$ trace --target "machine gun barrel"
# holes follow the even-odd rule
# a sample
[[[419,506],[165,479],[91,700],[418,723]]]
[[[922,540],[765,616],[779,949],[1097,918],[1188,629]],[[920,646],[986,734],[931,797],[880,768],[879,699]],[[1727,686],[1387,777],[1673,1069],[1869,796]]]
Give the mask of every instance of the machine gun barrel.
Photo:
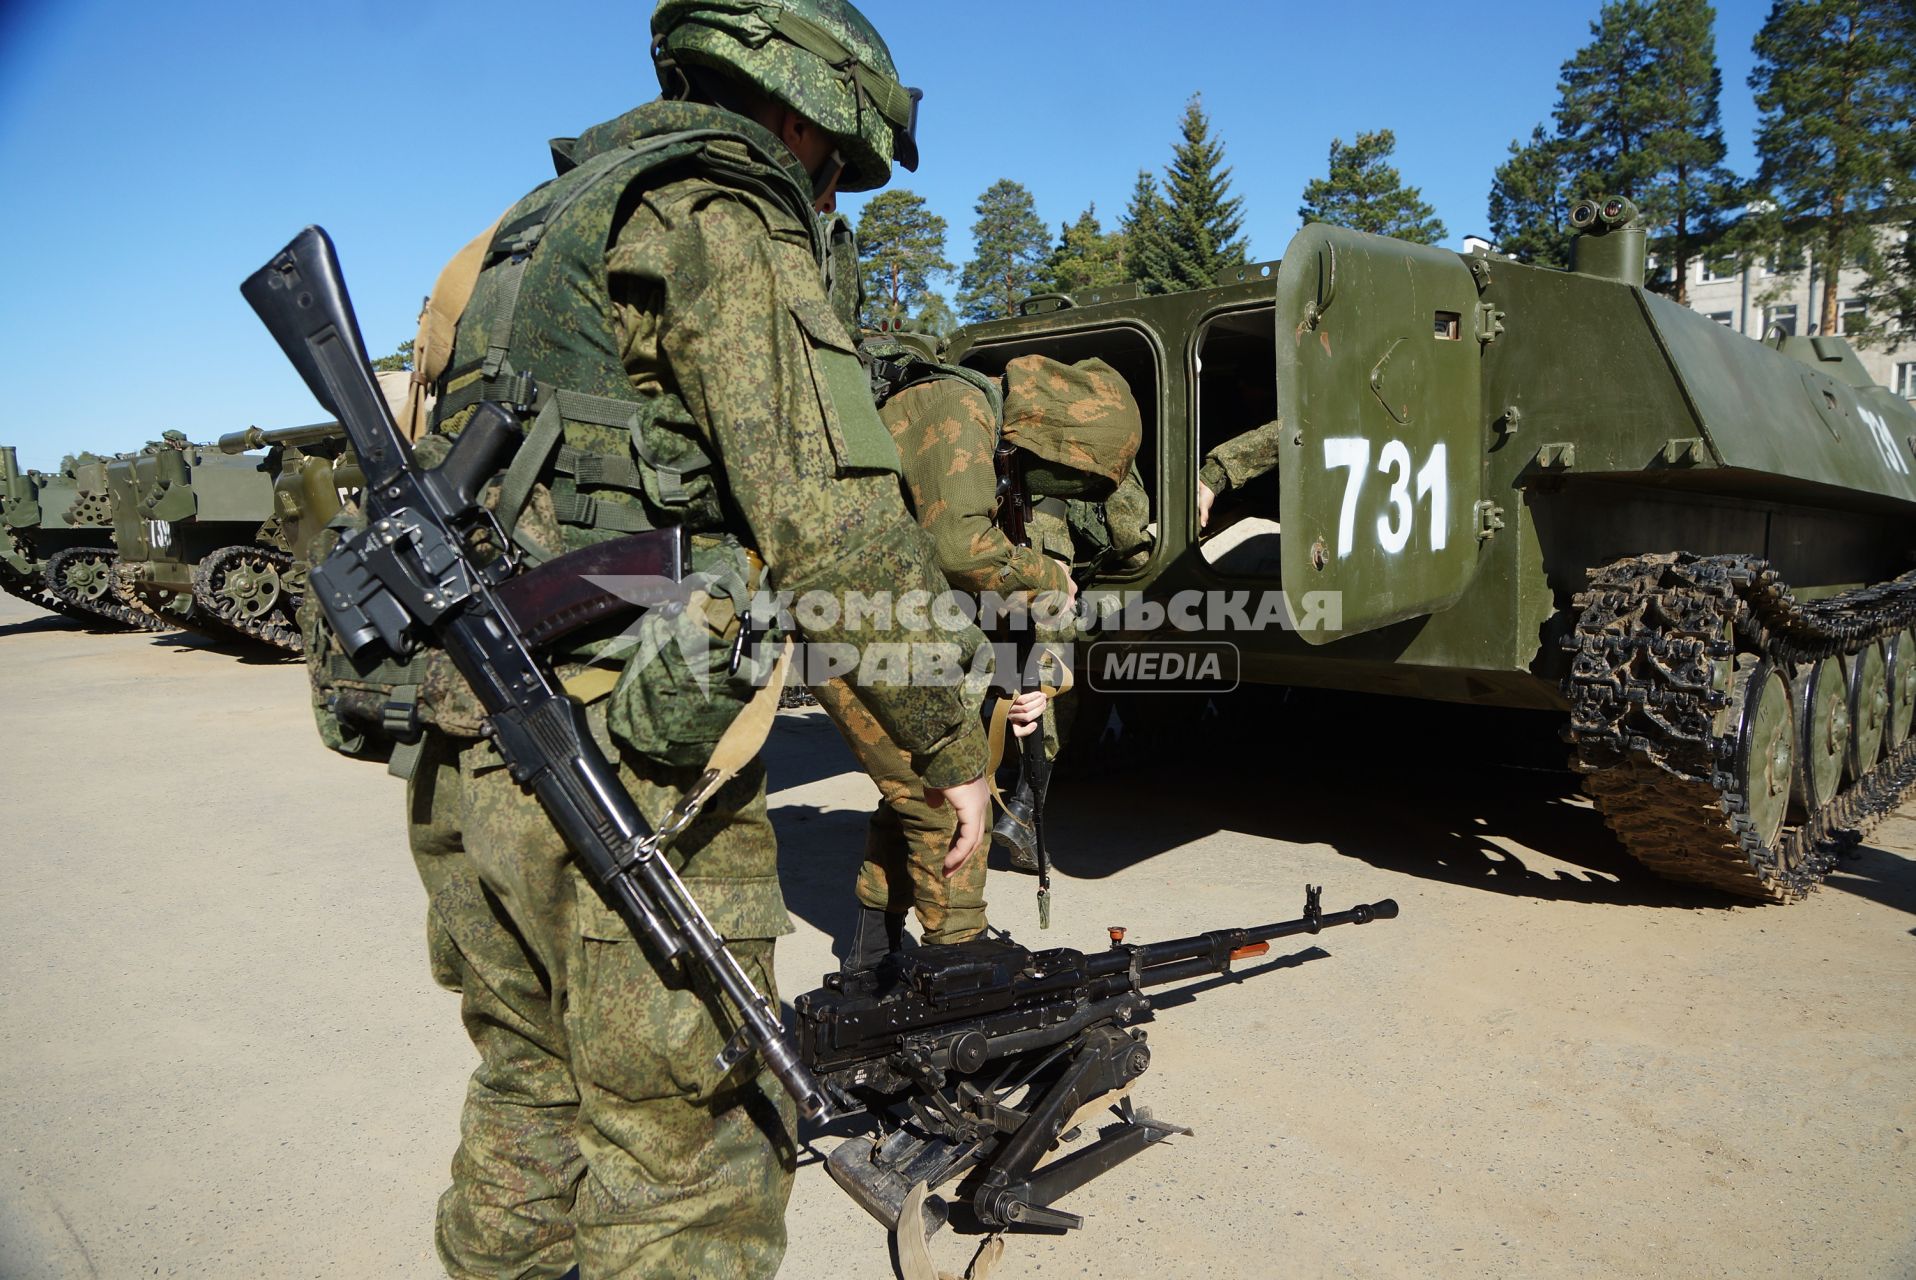
[[[220,451],[227,454],[240,454],[250,450],[274,446],[286,446],[299,447],[327,440],[345,438],[346,430],[337,420],[306,425],[268,430],[252,425],[242,431],[222,435],[216,444]]]
[[[1346,911],[1324,914],[1317,910],[1317,894],[1314,889],[1308,896],[1306,913],[1302,918],[1250,928],[1212,931],[1184,938],[1126,948],[1118,945],[1109,951],[1087,957],[1087,972],[1094,977],[1112,977],[1137,973],[1137,988],[1156,986],[1227,970],[1232,961],[1264,954],[1271,940],[1302,934],[1314,934],[1327,927],[1396,918],[1400,909],[1392,898],[1356,906]]]

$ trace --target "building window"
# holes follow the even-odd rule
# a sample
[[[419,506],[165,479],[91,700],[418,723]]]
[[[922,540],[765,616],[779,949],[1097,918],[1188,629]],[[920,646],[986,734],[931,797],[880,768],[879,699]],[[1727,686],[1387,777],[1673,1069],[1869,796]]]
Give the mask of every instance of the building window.
[[[1731,311],[1718,311],[1708,313],[1708,318],[1726,327],[1734,327],[1735,313]]]
[[[1898,394],[1916,401],[1916,362],[1900,362],[1896,368],[1896,387]]]
[[[1859,299],[1844,299],[1839,301],[1838,334],[1854,335],[1862,332],[1867,326],[1867,315],[1864,303]]]
[[[1699,282],[1706,283],[1729,281],[1736,279],[1736,262],[1734,256],[1722,255],[1712,258],[1701,259],[1699,270]]]
[[[1793,304],[1771,305],[1764,309],[1764,337],[1778,329],[1788,335],[1795,336],[1797,332],[1797,306]]]

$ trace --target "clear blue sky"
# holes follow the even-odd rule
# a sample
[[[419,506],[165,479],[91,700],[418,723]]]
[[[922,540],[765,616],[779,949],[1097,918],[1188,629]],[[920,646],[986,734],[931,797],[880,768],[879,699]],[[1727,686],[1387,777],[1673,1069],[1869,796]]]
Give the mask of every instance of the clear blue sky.
[[[65,451],[131,449],[175,426],[201,441],[235,429],[311,422],[319,412],[236,292],[238,282],[309,221],[324,224],[338,242],[362,324],[375,355],[411,336],[419,302],[446,257],[550,171],[545,144],[656,96],[647,50],[648,0],[546,0],[538,6],[489,0],[344,0],[296,5],[255,0],[6,0],[0,4],[0,237],[8,262],[0,292],[0,342],[11,381],[0,442],[18,444],[23,464],[50,468]],[[921,173],[899,177],[952,224],[951,257],[965,260],[976,196],[1001,176],[1025,183],[1054,228],[1095,202],[1108,227],[1123,210],[1138,171],[1167,163],[1185,99],[1199,91],[1233,170],[1254,258],[1276,259],[1295,229],[1303,184],[1324,171],[1330,140],[1385,126],[1397,132],[1397,165],[1437,208],[1455,243],[1486,228],[1486,189],[1510,142],[1549,118],[1560,64],[1586,41],[1598,0],[1482,0],[1472,3],[1106,0],[969,0],[953,5],[867,0],[909,83],[925,88]],[[1755,114],[1745,82],[1767,0],[1718,0],[1718,44],[1730,165],[1748,173]]]

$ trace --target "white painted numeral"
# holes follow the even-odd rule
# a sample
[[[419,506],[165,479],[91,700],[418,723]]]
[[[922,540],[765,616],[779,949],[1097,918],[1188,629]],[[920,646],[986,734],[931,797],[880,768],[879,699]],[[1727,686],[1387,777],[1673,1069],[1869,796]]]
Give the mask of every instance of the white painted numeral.
[[[1440,551],[1446,549],[1449,512],[1447,477],[1447,445],[1440,441],[1433,446],[1430,456],[1425,465],[1418,473],[1416,487],[1418,499],[1429,498],[1431,503],[1431,541],[1433,550]]]
[[[1387,554],[1398,554],[1407,546],[1411,535],[1414,512],[1410,489],[1412,463],[1409,449],[1402,441],[1391,440],[1382,448],[1377,469],[1380,474],[1391,474],[1392,481],[1388,499],[1395,516],[1387,514],[1378,518],[1376,527],[1379,543]]]
[[[1857,410],[1871,431],[1873,441],[1887,465],[1900,474],[1909,474],[1909,467],[1904,460],[1885,419],[1880,415],[1867,407],[1859,406]]]
[[[1439,552],[1447,548],[1450,511],[1447,470],[1447,444],[1435,443],[1422,468],[1415,468],[1411,450],[1402,440],[1390,440],[1379,450],[1376,473],[1390,477],[1387,512],[1377,518],[1375,527],[1378,543],[1385,553],[1395,555],[1407,549],[1414,529],[1417,503],[1428,500],[1430,509],[1430,548]],[[1367,437],[1332,437],[1323,442],[1326,469],[1346,469],[1348,474],[1340,507],[1336,554],[1342,560],[1355,550],[1357,514],[1364,484],[1370,471],[1371,443]]]
[[[1348,468],[1349,474],[1340,511],[1337,550],[1339,558],[1347,557],[1353,550],[1357,504],[1370,456],[1370,442],[1367,438],[1326,438],[1324,442],[1326,468]]]

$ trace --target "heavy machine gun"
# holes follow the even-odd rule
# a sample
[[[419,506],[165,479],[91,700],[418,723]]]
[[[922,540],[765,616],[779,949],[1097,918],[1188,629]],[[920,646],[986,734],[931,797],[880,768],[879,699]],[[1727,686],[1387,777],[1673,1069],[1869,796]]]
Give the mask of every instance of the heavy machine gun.
[[[1127,1089],[1149,1067],[1150,1053],[1141,1024],[1153,1018],[1149,988],[1231,970],[1232,963],[1266,954],[1275,939],[1397,916],[1392,899],[1323,914],[1319,888],[1309,887],[1302,918],[1251,928],[1221,930],[1149,945],[1126,944],[1123,929],[1112,928],[1108,951],[1028,950],[1001,935],[895,953],[868,971],[827,975],[824,987],[795,999],[800,1056],[841,1110],[867,1112],[877,1132],[845,1140],[826,1159],[831,1176],[871,1215],[894,1230],[920,1182],[929,1190],[960,1178],[959,1192],[983,1227],[1076,1228],[1083,1219],[1052,1207],[1057,1199],[1167,1137],[1190,1130],[1152,1119],[1124,1097],[1115,1099],[1118,1120],[1089,1145],[1040,1167],[1040,1162],[1109,1096]],[[926,1229],[942,1226],[949,1208],[943,1200],[926,1199]]]

